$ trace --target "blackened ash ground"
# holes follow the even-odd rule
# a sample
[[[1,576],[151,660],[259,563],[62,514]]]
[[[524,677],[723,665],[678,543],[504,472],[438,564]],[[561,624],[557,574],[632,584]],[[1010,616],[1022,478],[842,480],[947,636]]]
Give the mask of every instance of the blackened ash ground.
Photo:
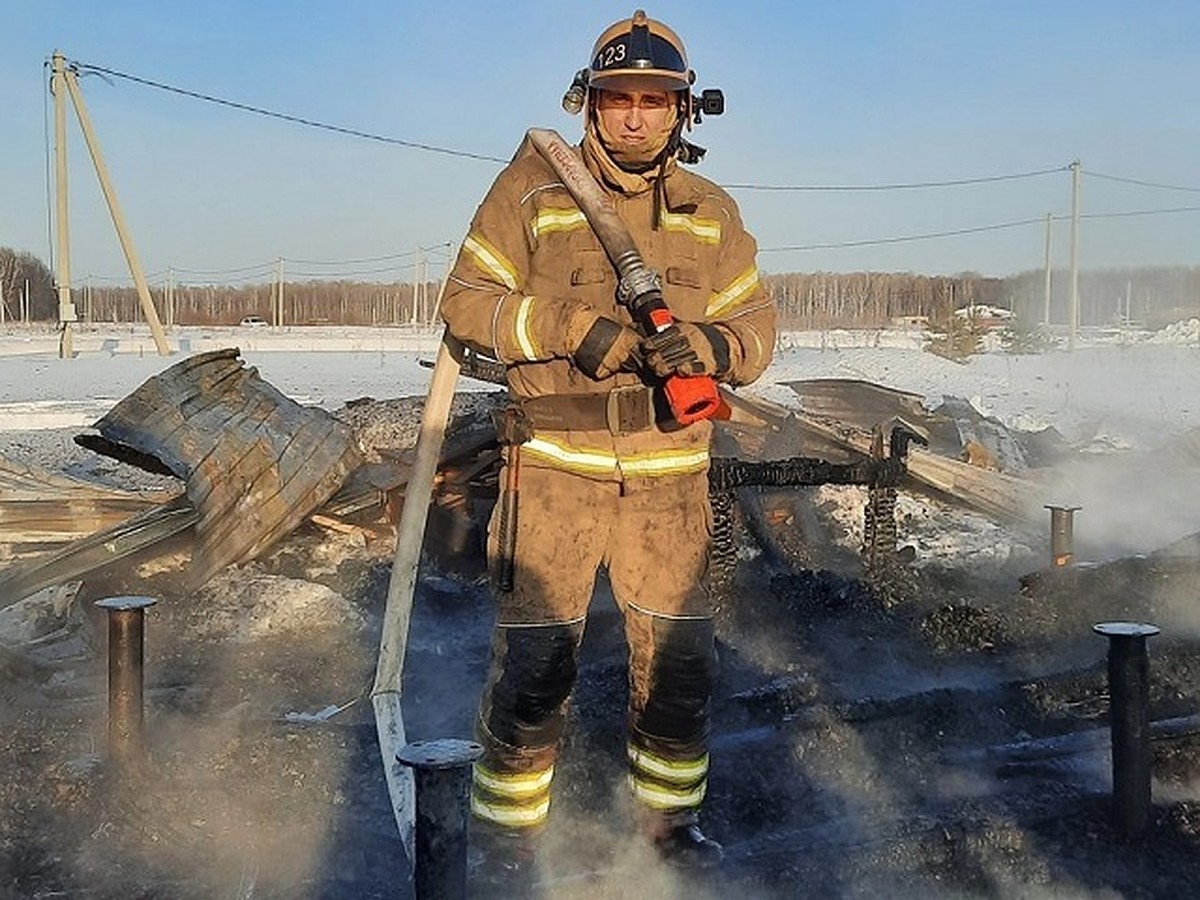
[[[721,679],[714,707],[710,789],[704,828],[727,846],[727,861],[718,872],[682,874],[659,863],[636,834],[624,782],[624,648],[620,619],[600,579],[555,786],[551,825],[535,868],[511,886],[472,881],[472,896],[611,897],[1180,897],[1200,883],[1200,737],[1186,729],[1154,743],[1154,803],[1148,830],[1138,841],[1121,838],[1110,816],[1105,643],[1090,627],[1105,620],[1153,621],[1164,629],[1151,643],[1151,720],[1185,720],[1200,713],[1200,642],[1192,610],[1200,585],[1200,556],[1185,545],[1167,553],[1056,572],[973,565],[902,567],[873,577],[829,539],[830,519],[812,511],[801,518],[769,517],[764,554],[743,533],[742,560],[718,616]],[[405,897],[411,894],[384,784],[369,699],[391,555],[387,540],[366,544],[305,528],[260,562],[224,574],[199,593],[182,590],[186,547],[164,560],[125,565],[85,584],[79,604],[93,651],[66,667],[1,679],[0,897],[163,898]],[[404,709],[410,739],[469,735],[486,663],[493,606],[475,560],[432,555],[423,564],[407,656]],[[118,593],[152,593],[162,599],[147,615],[147,764],[122,777],[105,758],[103,622],[91,601]],[[477,548],[481,517],[466,545]]]

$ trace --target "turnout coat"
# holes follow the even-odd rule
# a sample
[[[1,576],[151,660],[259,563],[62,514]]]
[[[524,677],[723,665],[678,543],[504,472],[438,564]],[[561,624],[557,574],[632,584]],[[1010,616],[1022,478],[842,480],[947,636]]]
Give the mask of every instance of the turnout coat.
[[[517,401],[556,395],[594,395],[598,405],[611,390],[646,384],[637,373],[622,373],[596,381],[577,369],[562,348],[567,319],[562,300],[582,300],[603,315],[633,328],[629,312],[616,301],[617,275],[585,217],[550,165],[528,146],[498,176],[475,215],[449,277],[442,303],[442,314],[454,336],[505,364],[510,392]],[[676,320],[717,324],[730,344],[730,366],[721,379],[735,386],[754,381],[769,364],[775,338],[775,310],[759,281],[755,241],[743,226],[736,203],[719,187],[671,162],[667,168],[659,220],[655,228],[652,180],[634,193],[607,182],[589,165],[611,197],[619,216],[626,223],[647,265],[660,273],[664,297]],[[711,423],[705,420],[684,427],[667,420],[627,435],[594,425],[586,426],[535,427],[533,438],[521,445],[522,465],[557,468],[599,480],[621,482],[632,488],[640,481],[707,470]]]

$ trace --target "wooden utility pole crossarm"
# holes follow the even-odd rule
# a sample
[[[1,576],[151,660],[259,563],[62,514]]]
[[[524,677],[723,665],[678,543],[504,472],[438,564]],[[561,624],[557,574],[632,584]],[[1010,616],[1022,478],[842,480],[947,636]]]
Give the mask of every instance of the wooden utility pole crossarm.
[[[69,68],[61,67],[61,83],[64,82],[70,95],[122,248],[137,290],[142,310],[150,329],[159,356],[170,356],[170,350],[136,251],[105,164],[80,91],[76,73]],[[62,63],[62,56],[55,53],[56,75]]]

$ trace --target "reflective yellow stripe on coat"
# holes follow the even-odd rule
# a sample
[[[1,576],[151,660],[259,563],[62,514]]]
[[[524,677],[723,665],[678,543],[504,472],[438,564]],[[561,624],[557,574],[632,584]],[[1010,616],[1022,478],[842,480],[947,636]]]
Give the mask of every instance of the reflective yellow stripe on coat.
[[[577,208],[544,208],[539,210],[531,223],[531,231],[536,238],[545,233],[566,231],[587,227],[587,219],[583,212]]]
[[[692,235],[698,242],[713,245],[719,244],[721,239],[721,229],[720,222],[716,219],[700,217],[681,213],[663,212],[661,220],[663,228],[668,231],[682,232]]]
[[[497,279],[511,290],[517,290],[517,271],[514,265],[492,245],[478,234],[470,233],[463,242],[463,249],[469,252],[481,270]]]
[[[522,353],[527,361],[535,361],[542,358],[540,346],[537,342],[533,331],[530,326],[536,298],[532,296],[526,296],[521,298],[514,321],[514,338]]]
[[[596,476],[613,475],[619,472],[627,476],[646,477],[678,475],[701,471],[708,465],[709,455],[707,447],[670,449],[630,455],[620,455],[607,448],[592,448],[573,445],[565,441],[539,436],[535,437],[521,445],[523,456],[537,458],[550,463],[556,468],[560,468],[580,474]]]
[[[751,266],[737,277],[725,288],[710,299],[706,307],[705,313],[706,317],[711,318],[722,316],[751,296],[758,286],[759,280],[757,266]]]

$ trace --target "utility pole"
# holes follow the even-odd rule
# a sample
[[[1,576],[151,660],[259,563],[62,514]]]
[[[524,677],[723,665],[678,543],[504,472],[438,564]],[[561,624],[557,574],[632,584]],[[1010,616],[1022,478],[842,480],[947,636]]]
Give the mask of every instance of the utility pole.
[[[71,298],[71,284],[68,215],[68,176],[66,130],[66,100],[68,91],[65,58],[57,50],[52,57],[52,70],[51,89],[54,101],[55,115],[56,187],[56,208],[58,320],[61,332],[59,350],[59,358],[73,358],[72,324],[77,318]]]
[[[29,324],[31,316],[30,291],[29,278],[24,279],[24,285],[22,305],[22,320],[25,324]]]
[[[3,279],[0,277],[0,325],[5,324],[6,318],[6,310],[4,298],[4,292]]]
[[[85,290],[84,297],[85,311],[84,309],[85,320],[89,325],[93,323],[94,319],[93,301],[92,292],[91,276],[89,274],[85,281]]]
[[[119,239],[138,294],[141,308],[155,344],[159,356],[169,356],[170,352],[137,252],[125,222],[124,217],[87,112],[77,80],[77,76],[72,70],[64,68],[61,54],[55,53],[56,71],[60,71],[70,96]],[[73,306],[70,310],[70,322],[75,320]],[[65,144],[63,163],[65,169]],[[63,174],[65,185],[65,170]]]
[[[445,290],[448,282],[448,278],[453,262],[452,252],[453,248],[452,243],[446,242],[447,254],[444,266],[443,274],[439,285],[429,323],[432,327],[436,322],[440,314],[440,309]]]
[[[284,258],[279,256],[277,266],[277,274],[276,297],[274,322],[276,326],[281,328],[284,323]]]
[[[1079,231],[1079,213],[1080,201],[1079,192],[1081,163],[1075,159],[1070,166],[1072,173],[1072,216],[1070,262],[1071,271],[1070,298],[1070,310],[1068,340],[1068,349],[1073,351],[1076,345],[1077,331],[1080,321],[1078,281]]]
[[[424,262],[422,248],[417,246],[414,265],[414,279],[413,306],[411,324],[415,327],[421,320],[421,308],[424,298]]]
[[[175,325],[175,285],[174,280],[173,267],[168,267],[167,276],[166,299],[165,303],[166,309],[167,326],[172,329]]]
[[[1046,213],[1045,236],[1044,277],[1044,311],[1043,324],[1048,327],[1050,323],[1050,316],[1052,285],[1051,253],[1052,245],[1052,214]]]

